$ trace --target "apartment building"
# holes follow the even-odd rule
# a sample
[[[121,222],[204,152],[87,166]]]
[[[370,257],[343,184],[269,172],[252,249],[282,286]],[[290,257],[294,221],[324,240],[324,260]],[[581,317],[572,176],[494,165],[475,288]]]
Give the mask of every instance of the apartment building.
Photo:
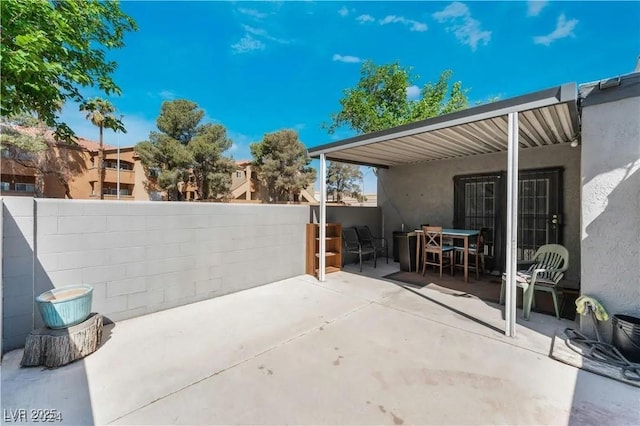
[[[40,196],[50,198],[97,199],[100,195],[96,193],[97,183],[101,176],[98,163],[99,143],[83,138],[77,138],[75,144],[54,141],[52,133],[48,131],[43,134],[49,149],[35,156],[20,156],[3,148],[0,159],[0,195],[23,196],[35,196],[40,186],[42,192]],[[131,200],[149,200],[149,195],[146,189],[146,179],[143,167],[133,147],[119,148],[104,144],[105,159],[102,166],[103,194],[105,199],[117,199],[117,187],[120,182],[120,198]],[[26,135],[36,136],[37,129],[13,127]],[[118,158],[121,167],[118,171]]]
[[[257,173],[253,168],[251,160],[241,160],[236,162],[236,169],[232,177],[232,181],[230,190],[232,195],[231,200],[237,202],[260,202],[266,200],[268,196],[264,187],[258,178]],[[317,201],[313,194],[313,186],[301,191],[299,202],[315,204]]]
[[[114,200],[118,198],[118,181],[121,200],[164,200],[167,196],[159,192],[150,192],[143,165],[133,147],[115,147],[104,143],[104,161],[101,169],[98,164],[99,152],[99,143],[80,137],[76,139],[77,144],[70,144],[54,141],[50,131],[45,136],[49,147],[46,152],[40,154],[37,160],[37,168],[23,165],[3,150],[0,161],[0,195],[36,196],[38,185],[37,179],[41,179],[42,197],[51,198],[99,199],[97,192],[97,182],[102,178],[103,199]],[[261,202],[268,197],[266,190],[259,180],[250,160],[236,161],[236,168],[231,177],[231,185],[230,189],[232,202]],[[195,175],[191,174],[186,182],[181,182],[178,187],[182,200],[189,201],[200,200],[200,194]],[[312,186],[301,192],[299,201],[305,203],[317,203]],[[32,136],[36,134],[36,129],[20,128],[19,131]],[[45,169],[45,173],[38,172]]]

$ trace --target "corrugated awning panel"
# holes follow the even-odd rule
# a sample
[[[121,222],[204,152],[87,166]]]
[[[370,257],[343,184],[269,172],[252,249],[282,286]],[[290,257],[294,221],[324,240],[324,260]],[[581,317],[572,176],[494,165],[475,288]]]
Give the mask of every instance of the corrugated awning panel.
[[[396,138],[392,136],[386,140],[333,150],[327,153],[328,158],[338,161],[341,159],[350,162],[386,166],[390,166],[507,151],[507,115],[499,116]],[[519,125],[520,148],[536,147],[571,142],[575,136],[577,131],[570,109],[570,103],[562,103],[521,112]]]

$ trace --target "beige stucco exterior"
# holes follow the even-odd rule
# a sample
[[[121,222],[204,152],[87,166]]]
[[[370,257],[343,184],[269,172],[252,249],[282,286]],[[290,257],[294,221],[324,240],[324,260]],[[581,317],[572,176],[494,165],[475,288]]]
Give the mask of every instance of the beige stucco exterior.
[[[640,118],[640,89],[634,95],[620,99],[612,99],[618,91],[631,91],[623,80],[621,87],[599,91],[596,86],[586,97],[608,97],[594,104],[583,107],[581,178],[581,209],[582,293],[597,298],[611,314],[625,314],[640,317]],[[611,329],[608,322],[602,325],[602,332],[607,336]],[[591,328],[591,319],[584,318],[582,327]],[[636,73],[635,84],[640,80],[640,75]]]
[[[392,232],[397,231],[412,229],[424,223],[446,227],[454,227],[454,190],[453,177],[460,175],[478,174],[503,171],[507,168],[507,153],[497,153],[444,160],[378,170],[378,205],[382,208],[384,234],[388,240],[392,242]],[[562,144],[544,147],[523,149],[519,150],[520,160],[520,170],[557,167],[563,168],[562,190],[564,195],[563,201],[564,219],[562,239],[570,254],[570,267],[566,275],[567,279],[578,280],[580,269],[580,147],[573,148],[568,144]]]

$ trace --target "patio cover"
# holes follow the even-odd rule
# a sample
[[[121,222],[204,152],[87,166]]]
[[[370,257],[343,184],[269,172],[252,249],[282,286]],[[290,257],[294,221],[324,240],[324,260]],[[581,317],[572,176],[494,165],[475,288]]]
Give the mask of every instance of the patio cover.
[[[519,147],[526,148],[573,142],[576,137],[579,127],[576,83],[569,83],[564,85],[435,117],[377,132],[361,135],[308,149],[311,158],[318,158],[322,153],[329,160],[386,168],[406,164],[506,151],[508,142],[507,119],[508,113],[519,112]]]
[[[507,242],[505,324],[505,335],[515,337],[516,287],[515,279],[517,242],[518,148],[530,148],[558,144],[577,142],[579,131],[579,120],[576,83],[568,84],[416,122],[323,145],[309,149],[310,158],[320,158],[320,253],[325,253],[326,197],[326,160],[384,168],[424,162],[500,152],[507,152]],[[325,257],[320,255],[319,280],[325,281]]]

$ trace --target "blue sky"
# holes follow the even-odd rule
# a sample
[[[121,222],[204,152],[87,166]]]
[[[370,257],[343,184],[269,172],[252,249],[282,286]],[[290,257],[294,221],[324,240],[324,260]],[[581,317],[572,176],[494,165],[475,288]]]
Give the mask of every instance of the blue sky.
[[[105,142],[113,145],[132,146],[148,137],[164,100],[190,99],[206,110],[206,120],[224,125],[234,142],[230,153],[237,160],[250,158],[249,144],[260,140],[264,134],[286,128],[297,129],[303,142],[310,147],[353,136],[344,129],[331,136],[321,126],[333,112],[338,112],[342,91],[358,82],[361,60],[370,59],[379,64],[398,61],[419,75],[418,86],[437,79],[442,70],[451,69],[467,89],[472,103],[498,96],[503,99],[569,82],[584,83],[633,71],[640,51],[640,2],[337,2],[319,1],[283,2],[187,2],[141,1],[122,3],[122,9],[136,20],[140,30],[125,37],[126,48],[108,53],[119,65],[114,77],[122,90],[122,96],[109,98],[124,116],[127,134],[116,136],[107,132]],[[74,104],[67,104],[61,117],[81,136],[97,140],[97,129],[84,120]],[[365,192],[375,192],[375,179],[371,170],[365,168]],[[408,90],[408,96],[415,96],[418,87]],[[85,90],[87,96],[96,96],[96,91]]]

